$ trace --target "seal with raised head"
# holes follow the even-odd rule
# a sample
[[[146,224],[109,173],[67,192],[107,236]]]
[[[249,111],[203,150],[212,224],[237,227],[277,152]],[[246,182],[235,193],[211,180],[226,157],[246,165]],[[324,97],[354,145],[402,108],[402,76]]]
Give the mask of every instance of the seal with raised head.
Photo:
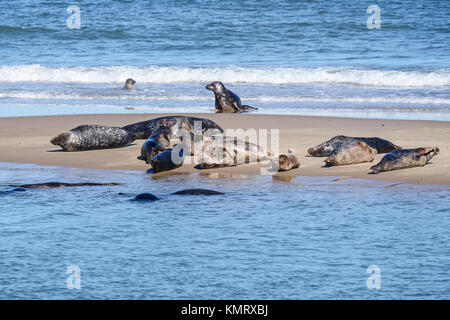
[[[62,133],[54,137],[49,141],[54,145],[58,145],[68,152],[101,149],[106,149],[124,147],[128,145],[136,139],[135,134],[129,132],[123,129],[116,127],[93,125],[82,125],[63,133]]]
[[[259,109],[246,105],[242,105],[240,97],[236,94],[224,87],[223,82],[215,81],[206,86],[206,89],[213,91],[215,96],[215,107],[214,111],[217,113],[238,113],[250,111]]]
[[[151,136],[145,141],[141,148],[141,154],[140,159],[145,160],[148,165],[152,158],[170,147],[170,142],[171,130],[166,119],[163,119],[158,122],[158,126]]]
[[[174,161],[175,156],[174,158],[171,154],[178,151],[174,149],[168,149],[153,157],[150,162],[154,173],[157,173],[166,171],[173,170],[182,166],[184,160],[183,153],[183,148],[179,152],[176,161]]]
[[[208,119],[195,117],[177,116],[168,116],[166,117],[162,117],[140,122],[128,125],[121,128],[136,135],[136,139],[148,139],[153,133],[155,131],[159,121],[165,118],[168,122],[168,125],[171,129],[175,126],[182,125],[182,121],[184,120],[188,122],[193,129],[196,122],[201,123],[202,129],[202,133],[205,133],[207,131],[215,131],[219,133],[223,133],[223,129],[213,121]]]
[[[364,142],[356,140],[346,140],[346,141],[333,151],[333,152],[328,158],[324,160],[327,166],[334,166],[356,164],[366,162],[373,162],[374,158],[377,153],[376,149],[372,148]]]
[[[436,155],[440,152],[439,148],[435,147],[423,147],[425,148],[411,149],[402,149],[393,151],[385,155],[379,163],[371,167],[371,170],[376,174],[380,172],[383,172],[408,168],[424,166]]]
[[[335,149],[337,149],[343,144],[349,141],[361,141],[365,143],[372,148],[376,149],[378,153],[385,153],[400,149],[400,147],[396,145],[391,142],[377,137],[369,138],[355,137],[351,137],[340,135],[341,136],[336,136],[329,140],[309,149],[308,154],[314,157],[327,157],[331,155]]]
[[[279,172],[284,171],[288,171],[294,169],[299,168],[300,164],[300,162],[297,156],[290,150],[289,149],[287,154],[280,154],[278,158],[278,166],[275,161],[275,163],[273,163],[273,169],[277,169]]]
[[[135,86],[136,82],[134,79],[128,78],[126,81],[123,89],[128,90],[133,90],[134,88],[134,84]]]

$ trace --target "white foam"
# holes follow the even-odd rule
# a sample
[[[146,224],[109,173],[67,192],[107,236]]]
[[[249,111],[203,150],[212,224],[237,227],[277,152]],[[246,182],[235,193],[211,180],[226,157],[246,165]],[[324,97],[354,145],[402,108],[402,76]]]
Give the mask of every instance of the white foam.
[[[213,97],[209,94],[201,95],[161,95],[137,94],[133,95],[125,94],[99,95],[85,94],[48,92],[36,91],[22,91],[13,90],[9,91],[0,92],[0,98],[10,98],[30,100],[101,100],[144,101],[212,101]],[[450,105],[450,99],[429,97],[402,96],[396,97],[314,97],[288,96],[269,96],[251,97],[241,96],[243,101],[248,101],[264,103],[274,103],[317,102],[332,103],[337,102],[360,103],[369,103],[413,104]]]
[[[29,81],[44,82],[104,83],[121,83],[128,78],[133,78],[139,83],[157,83],[166,84],[184,82],[197,82],[206,83],[214,80],[218,80],[229,83],[264,84],[298,84],[317,83],[340,84],[350,84],[368,86],[397,87],[435,87],[450,86],[450,69],[441,69],[430,72],[396,71],[322,67],[318,68],[257,68],[235,67],[212,68],[174,67],[161,67],[157,66],[143,67],[123,66],[101,67],[48,67],[37,65],[20,65],[18,66],[0,66],[0,82],[25,82]]]

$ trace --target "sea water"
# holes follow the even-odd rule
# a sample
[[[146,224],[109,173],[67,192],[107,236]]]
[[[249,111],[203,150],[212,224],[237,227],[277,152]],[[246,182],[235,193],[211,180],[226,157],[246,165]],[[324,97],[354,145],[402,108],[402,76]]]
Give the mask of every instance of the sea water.
[[[336,116],[377,118],[450,120],[450,53],[449,29],[450,13],[447,0],[357,1],[288,1],[257,0],[239,1],[112,1],[107,4],[92,0],[76,1],[80,12],[78,29],[74,27],[73,11],[67,12],[68,4],[54,1],[0,1],[0,116],[12,116],[102,113],[210,112],[214,105],[213,94],[204,88],[207,83],[218,79],[240,95],[245,104],[260,107],[256,113]],[[370,29],[373,12],[367,9],[373,5],[379,6],[379,29]],[[137,81],[136,90],[129,92],[121,90],[126,79],[131,77]]]
[[[30,298],[35,299],[310,299],[446,299],[450,296],[450,235],[450,188],[446,186],[419,186],[386,182],[370,182],[363,180],[338,180],[331,178],[296,178],[287,183],[268,176],[246,176],[228,177],[204,174],[172,175],[157,178],[139,171],[111,171],[10,164],[2,163],[0,167],[0,191],[11,190],[10,184],[38,183],[51,181],[74,182],[118,182],[120,186],[37,189],[0,195],[0,299]],[[217,196],[178,196],[171,193],[187,188],[204,188],[224,192]],[[138,193],[149,192],[159,197],[159,201],[145,203],[132,200]],[[80,280],[78,290],[71,280],[75,276]],[[379,277],[377,282],[372,282],[374,276]]]

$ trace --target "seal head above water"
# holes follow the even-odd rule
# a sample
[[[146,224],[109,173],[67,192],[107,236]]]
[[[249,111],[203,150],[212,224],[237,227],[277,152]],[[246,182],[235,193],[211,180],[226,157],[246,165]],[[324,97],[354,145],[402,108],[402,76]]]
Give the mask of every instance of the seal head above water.
[[[128,90],[133,90],[134,88],[134,84],[135,86],[136,82],[134,79],[128,78],[126,81],[123,89]]]

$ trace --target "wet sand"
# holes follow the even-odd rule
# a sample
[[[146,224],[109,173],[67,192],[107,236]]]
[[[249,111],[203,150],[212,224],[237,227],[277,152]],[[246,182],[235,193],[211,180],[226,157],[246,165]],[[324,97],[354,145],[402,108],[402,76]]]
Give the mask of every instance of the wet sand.
[[[421,184],[441,184],[450,185],[450,122],[397,120],[362,119],[273,115],[238,114],[183,114],[198,117],[204,117],[215,121],[225,129],[269,129],[279,129],[280,141],[280,152],[287,152],[287,148],[293,148],[300,159],[301,167],[291,171],[276,174],[279,179],[288,181],[294,176],[310,176],[317,177],[326,176],[339,177],[343,179],[358,178]],[[0,162],[30,163],[39,165],[62,166],[97,169],[141,170],[146,173],[150,166],[137,159],[143,140],[137,140],[130,146],[117,149],[76,152],[64,152],[57,146],[52,145],[49,141],[53,136],[82,124],[91,124],[121,126],[162,116],[167,114],[106,114],[104,115],[78,115],[0,118]],[[441,151],[427,166],[377,174],[370,174],[369,168],[383,158],[382,154],[377,155],[374,162],[354,165],[325,168],[323,158],[307,157],[307,149],[340,134],[351,136],[375,136],[389,140],[404,148],[431,147],[438,146]],[[188,164],[184,164],[181,168],[159,175],[198,172],[211,175],[226,176],[253,174],[260,174],[261,165],[245,165],[216,169],[199,170]]]

